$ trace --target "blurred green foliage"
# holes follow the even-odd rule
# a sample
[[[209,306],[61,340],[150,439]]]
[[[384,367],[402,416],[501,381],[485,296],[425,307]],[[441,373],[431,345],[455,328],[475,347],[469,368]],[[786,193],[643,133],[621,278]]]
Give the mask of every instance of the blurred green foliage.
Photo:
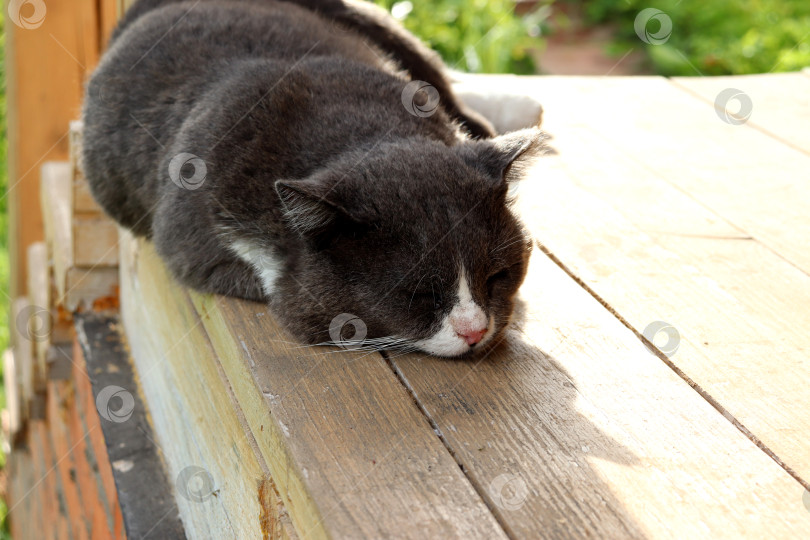
[[[810,0],[654,0],[577,0],[583,7],[589,21],[593,23],[618,23],[616,54],[620,54],[632,47],[644,47],[654,71],[664,75],[710,75],[764,73],[782,71],[795,71],[810,65]],[[672,32],[666,42],[658,45],[646,44],[635,34],[634,21],[640,11],[651,6],[659,10],[672,20]],[[652,33],[660,31],[660,22],[650,20],[647,30]]]
[[[441,55],[449,67],[463,71],[483,73],[507,73],[530,74],[535,72],[534,62],[528,50],[542,48],[543,40],[539,37],[540,31],[539,26],[547,14],[547,10],[540,8],[522,18],[514,14],[514,0],[408,0],[404,1],[386,0],[374,0],[377,4],[388,10],[409,30],[418,36]]]

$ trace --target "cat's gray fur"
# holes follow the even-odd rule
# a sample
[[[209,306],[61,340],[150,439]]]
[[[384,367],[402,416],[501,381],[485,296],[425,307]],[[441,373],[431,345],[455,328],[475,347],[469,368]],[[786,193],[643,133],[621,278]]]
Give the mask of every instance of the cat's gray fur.
[[[93,193],[106,212],[137,235],[150,237],[172,273],[183,283],[198,290],[269,302],[278,318],[297,338],[310,343],[327,342],[336,317],[349,312],[364,321],[369,344],[410,346],[450,357],[473,349],[456,343],[446,321],[462,295],[488,317],[489,327],[482,343],[494,341],[509,321],[515,293],[525,275],[531,242],[507,202],[507,185],[541,145],[541,132],[530,130],[490,139],[491,126],[455,100],[437,58],[384,14],[352,3],[331,1],[205,0],[183,2],[140,0],[122,22],[88,87],[84,110],[84,168]],[[411,77],[424,79],[440,91],[441,106],[429,116],[411,114],[402,97]],[[462,280],[470,292],[460,292]]]

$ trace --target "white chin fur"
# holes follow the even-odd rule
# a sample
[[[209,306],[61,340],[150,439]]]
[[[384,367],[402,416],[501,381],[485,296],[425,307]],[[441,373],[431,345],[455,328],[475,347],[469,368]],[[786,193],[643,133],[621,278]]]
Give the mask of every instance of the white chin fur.
[[[453,327],[451,320],[465,319],[475,321],[482,326],[487,319],[485,314],[481,307],[474,302],[469,286],[465,268],[462,266],[459,276],[457,295],[457,302],[449,314],[445,316],[438,331],[432,337],[415,342],[417,347],[433,355],[449,357],[459,356],[470,351],[473,347],[467,344],[464,338],[460,337]],[[476,344],[474,348],[479,348],[485,345],[492,337],[495,330],[494,319],[490,316],[488,321],[487,330],[481,341]]]

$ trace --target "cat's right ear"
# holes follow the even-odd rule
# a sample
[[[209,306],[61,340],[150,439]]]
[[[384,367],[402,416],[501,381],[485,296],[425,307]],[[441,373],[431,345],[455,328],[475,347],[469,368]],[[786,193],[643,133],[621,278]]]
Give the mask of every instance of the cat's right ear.
[[[499,185],[504,186],[510,182],[519,179],[538,154],[549,153],[545,143],[549,136],[537,128],[529,128],[498,136],[491,139],[477,140],[459,146],[459,151],[464,159],[471,165],[486,172],[491,178],[499,180]]]

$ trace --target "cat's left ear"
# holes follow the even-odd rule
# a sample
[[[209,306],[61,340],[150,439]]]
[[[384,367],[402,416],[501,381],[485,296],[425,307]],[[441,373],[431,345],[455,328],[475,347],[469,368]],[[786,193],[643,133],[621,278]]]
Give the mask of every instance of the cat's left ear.
[[[499,181],[499,185],[505,185],[509,182],[518,179],[525,170],[532,164],[535,157],[547,151],[545,143],[549,136],[537,128],[531,128],[513,132],[490,139],[466,142],[458,147],[463,159],[470,165],[486,173],[490,177]]]
[[[296,180],[277,180],[274,185],[279,198],[284,216],[291,227],[304,236],[322,237],[331,230],[343,228],[351,223],[360,225],[363,216],[355,208],[349,209],[343,204],[343,200],[336,186],[340,184],[341,177],[336,180],[334,176],[329,170],[324,170],[307,178]]]

